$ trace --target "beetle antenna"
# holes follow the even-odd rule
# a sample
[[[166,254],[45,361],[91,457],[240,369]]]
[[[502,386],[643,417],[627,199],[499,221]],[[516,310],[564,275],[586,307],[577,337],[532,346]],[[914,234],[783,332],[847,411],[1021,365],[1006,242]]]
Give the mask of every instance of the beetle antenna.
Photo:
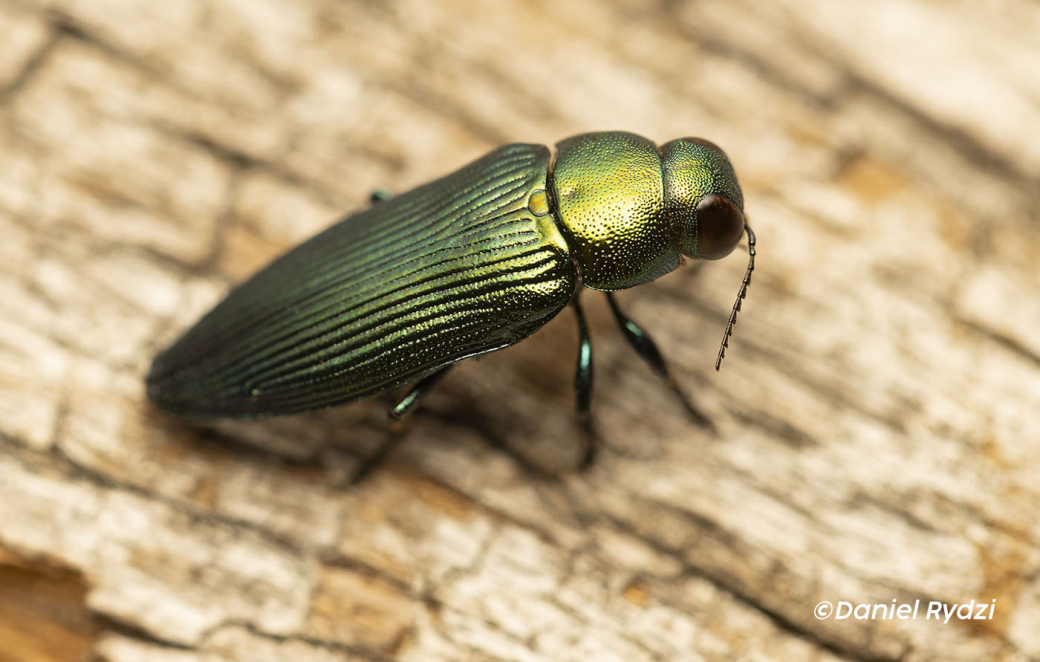
[[[737,315],[741,308],[741,304],[746,295],[754,268],[756,237],[749,224],[745,223],[744,228],[748,236],[749,256],[749,260],[746,272],[743,279],[741,287],[732,309],[722,343],[720,348],[715,366],[716,371],[719,370],[731,337],[736,321]]]

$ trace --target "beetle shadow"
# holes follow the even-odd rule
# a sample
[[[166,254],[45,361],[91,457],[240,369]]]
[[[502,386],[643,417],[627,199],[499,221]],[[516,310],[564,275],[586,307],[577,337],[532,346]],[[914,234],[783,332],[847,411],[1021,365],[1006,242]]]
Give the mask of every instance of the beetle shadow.
[[[247,420],[184,420],[165,415],[149,403],[142,403],[139,423],[149,431],[148,436],[156,453],[171,459],[183,456],[206,458],[215,461],[236,458],[260,464],[278,463],[319,472],[331,483],[346,483],[366,457],[378,449],[389,429],[384,402],[377,399],[297,415]]]
[[[578,348],[578,334],[573,312],[566,309],[532,336],[513,346],[466,361],[453,370],[416,413],[414,427],[418,428],[420,419],[433,419],[441,426],[463,426],[488,445],[510,455],[525,469],[535,475],[554,479],[580,470],[586,451],[586,434],[576,410],[574,379]],[[603,315],[596,315],[590,323],[594,335],[609,332],[609,327],[601,329]]]
[[[249,420],[185,421],[169,417],[146,405],[147,425],[163,430],[168,440],[200,453],[220,449],[236,455],[309,467],[327,473],[331,482],[350,484],[356,472],[390,442],[395,447],[383,461],[423,466],[423,444],[443,444],[446,437],[474,437],[514,458],[520,466],[533,475],[554,479],[580,470],[586,451],[586,434],[575,408],[574,374],[577,360],[578,334],[573,312],[566,309],[530,337],[511,347],[463,361],[456,365],[402,424],[393,424],[386,414],[409,387],[360,401],[305,414]],[[595,378],[591,416],[592,433],[614,453],[645,460],[654,455],[654,445],[646,439],[615,443],[606,439],[617,437],[616,422],[601,423],[613,417],[608,402],[625,402],[645,396],[616,393],[620,374],[646,369],[623,340],[603,296],[586,296],[584,302],[594,348]],[[653,396],[668,399],[671,394],[649,373],[639,380]],[[467,452],[462,445],[450,452]]]

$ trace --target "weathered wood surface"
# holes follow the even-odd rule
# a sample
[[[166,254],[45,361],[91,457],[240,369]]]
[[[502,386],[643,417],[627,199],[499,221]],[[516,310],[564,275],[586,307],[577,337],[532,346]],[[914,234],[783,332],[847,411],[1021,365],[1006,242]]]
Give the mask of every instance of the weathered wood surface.
[[[312,0],[40,0],[2,0],[0,9],[0,660],[492,660],[1040,660],[1040,222],[1040,4],[1024,0],[985,3],[914,0],[654,3],[616,2],[439,3]],[[724,319],[745,264],[742,256],[674,274],[622,296],[632,316],[654,331],[678,377],[720,425],[717,438],[689,424],[668,392],[623,344],[598,296],[590,298],[597,376],[594,411],[606,447],[591,472],[567,473],[578,452],[570,385],[577,335],[568,312],[521,346],[460,365],[422,410],[387,464],[356,489],[343,480],[387,431],[381,399],[298,418],[202,431],[156,415],[143,398],[142,377],[152,355],[240,280],[282,250],[362,204],[377,185],[404,191],[509,141],[550,142],[574,133],[611,127],[662,139],[699,134],[723,144],[738,168],[760,244],[759,268],[723,372],[711,370]],[[815,619],[817,602],[887,603],[918,600],[997,602],[992,621]],[[524,468],[502,445],[549,473]]]

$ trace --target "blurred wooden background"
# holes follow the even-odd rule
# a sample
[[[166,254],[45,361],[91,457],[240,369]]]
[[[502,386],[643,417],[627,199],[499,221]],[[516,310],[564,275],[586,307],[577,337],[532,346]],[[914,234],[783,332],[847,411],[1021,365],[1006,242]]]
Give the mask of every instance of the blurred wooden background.
[[[295,0],[0,0],[0,642],[0,661],[255,661],[1030,660],[1040,660],[1040,139],[1040,3],[890,0],[463,2]],[[578,451],[571,382],[577,334],[568,311],[525,344],[459,366],[417,416],[388,463],[357,488],[343,480],[387,432],[383,398],[294,419],[200,430],[157,415],[143,398],[142,378],[153,355],[237,283],[280,252],[361,205],[376,186],[400,191],[449,172],[503,142],[553,142],[576,132],[625,129],[662,141],[688,134],[722,144],[736,165],[759,242],[759,267],[722,373],[712,371],[717,344],[746,260],[741,254],[629,291],[621,301],[657,337],[679,380],[719,424],[716,438],[689,424],[672,396],[623,343],[600,296],[589,296],[597,376],[594,409],[605,447],[591,472],[567,472]],[[888,603],[920,600],[996,602],[992,621],[816,619],[817,602]]]

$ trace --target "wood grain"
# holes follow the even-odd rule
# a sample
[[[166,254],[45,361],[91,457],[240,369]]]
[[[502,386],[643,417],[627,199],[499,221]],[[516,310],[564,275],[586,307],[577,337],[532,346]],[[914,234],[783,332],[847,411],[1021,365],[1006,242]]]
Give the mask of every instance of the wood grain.
[[[919,0],[639,3],[630,0],[500,3],[334,0],[97,0],[0,0],[0,482],[0,613],[8,633],[0,660],[216,661],[239,660],[553,660],[1040,660],[1040,265],[1040,41],[1040,4],[1027,0],[981,3]],[[675,273],[620,297],[628,313],[652,331],[680,382],[720,427],[716,437],[689,423],[681,406],[625,345],[600,297],[587,297],[597,376],[593,412],[605,449],[587,474],[567,471],[581,452],[570,385],[578,338],[568,311],[521,345],[458,366],[420,411],[386,464],[355,488],[345,478],[388,435],[384,398],[290,419],[198,429],[157,414],[144,399],[143,376],[152,357],[237,283],[284,250],[364,204],[376,186],[401,191],[449,172],[504,142],[544,142],[600,128],[630,130],[660,141],[701,135],[725,147],[740,175],[760,250],[754,281],[723,370],[711,370],[726,316],[745,264],[741,256]],[[996,603],[989,621],[815,619],[818,602],[889,603]]]

